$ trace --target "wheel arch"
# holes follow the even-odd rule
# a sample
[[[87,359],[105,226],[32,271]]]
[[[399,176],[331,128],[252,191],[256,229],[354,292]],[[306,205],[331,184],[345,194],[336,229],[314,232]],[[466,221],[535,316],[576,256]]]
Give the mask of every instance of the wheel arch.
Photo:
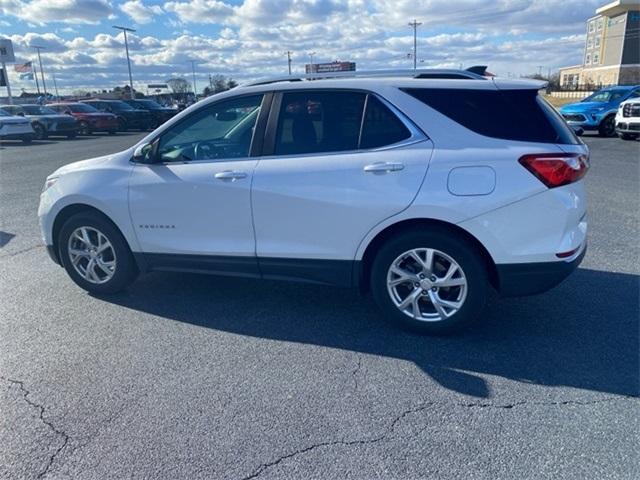
[[[59,238],[60,232],[63,226],[69,218],[80,213],[93,213],[98,215],[113,225],[121,234],[130,250],[132,251],[131,244],[122,230],[109,216],[99,209],[91,205],[80,203],[73,203],[62,208],[57,214],[53,223],[52,230],[53,252],[59,264],[61,264],[61,259],[59,247]]]
[[[492,286],[497,290],[499,287],[499,279],[496,265],[492,257],[488,251],[476,237],[466,230],[454,224],[440,220],[424,218],[413,218],[403,220],[388,226],[379,232],[369,242],[364,251],[357,274],[357,283],[362,291],[368,291],[372,265],[376,255],[380,248],[388,239],[405,233],[422,229],[426,230],[435,229],[448,231],[457,235],[465,239],[473,249],[479,253],[485,265]]]

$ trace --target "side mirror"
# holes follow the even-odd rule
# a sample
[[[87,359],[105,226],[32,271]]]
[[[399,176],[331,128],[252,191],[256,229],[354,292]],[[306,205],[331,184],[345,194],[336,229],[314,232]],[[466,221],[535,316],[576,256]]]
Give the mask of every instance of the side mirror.
[[[134,151],[132,160],[137,163],[150,164],[154,163],[155,156],[158,143],[158,140],[153,141],[155,142],[143,144],[137,147]]]

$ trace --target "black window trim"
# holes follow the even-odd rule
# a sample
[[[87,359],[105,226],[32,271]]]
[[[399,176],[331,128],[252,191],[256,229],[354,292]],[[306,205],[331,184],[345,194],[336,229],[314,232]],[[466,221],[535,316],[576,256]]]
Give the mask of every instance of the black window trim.
[[[428,135],[419,128],[412,120],[393,104],[377,93],[366,89],[312,87],[299,89],[287,89],[274,91],[274,96],[265,131],[264,143],[261,158],[282,158],[339,155],[380,151],[406,147],[429,139]],[[275,148],[278,123],[283,97],[287,93],[302,93],[305,92],[348,92],[365,94],[365,100],[363,108],[360,129],[358,136],[358,148],[354,149],[337,151],[284,154],[275,154]],[[369,95],[374,96],[396,116],[410,132],[410,136],[406,139],[388,145],[366,149],[359,148]]]
[[[131,158],[130,162],[135,164],[152,165],[179,165],[209,163],[220,163],[238,161],[246,161],[260,156],[265,135],[265,130],[268,116],[271,109],[273,98],[273,92],[269,91],[255,92],[234,96],[226,97],[215,102],[212,102],[202,106],[160,132],[146,143],[152,145],[155,151],[157,149],[160,139],[166,131],[177,126],[191,118],[203,109],[207,109],[224,102],[261,95],[263,96],[259,114],[253,132],[248,156],[231,158],[194,160],[184,161],[156,161],[149,163],[139,162]]]

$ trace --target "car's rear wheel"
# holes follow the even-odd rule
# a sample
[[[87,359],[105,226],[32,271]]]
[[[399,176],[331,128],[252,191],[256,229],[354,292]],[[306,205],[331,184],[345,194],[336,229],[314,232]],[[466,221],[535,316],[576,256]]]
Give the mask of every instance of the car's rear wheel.
[[[97,294],[106,294],[118,292],[130,284],[135,278],[138,272],[135,261],[126,241],[120,232],[109,220],[98,214],[92,212],[78,213],[67,220],[60,231],[58,239],[58,247],[63,266],[74,282],[87,291]]]
[[[43,140],[47,138],[47,134],[46,130],[42,124],[38,123],[33,123],[32,127],[34,131],[34,138],[37,140]]]
[[[109,130],[106,132],[110,135],[114,135],[118,132],[115,130]]]
[[[598,128],[599,134],[604,137],[612,137],[616,135],[615,124],[615,115],[609,115],[601,122]]]
[[[127,128],[127,123],[125,119],[121,118],[119,118],[118,121],[118,131],[122,132],[126,132],[128,127]]]
[[[489,282],[483,259],[470,243],[443,229],[407,233],[384,244],[376,256],[372,266],[371,289],[376,302],[390,320],[402,327],[428,334],[447,334],[457,331],[466,326],[478,316],[485,305]]]
[[[66,135],[66,138],[69,139],[75,139],[77,136],[77,132],[72,132],[74,133],[70,133]]]

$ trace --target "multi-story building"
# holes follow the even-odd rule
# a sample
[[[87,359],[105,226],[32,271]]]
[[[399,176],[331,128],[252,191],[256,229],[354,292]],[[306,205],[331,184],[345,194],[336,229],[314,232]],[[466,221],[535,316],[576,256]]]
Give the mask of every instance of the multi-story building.
[[[582,85],[593,85],[636,84],[640,83],[640,0],[616,0],[597,9],[595,16],[587,20],[587,32],[582,64],[560,69],[560,86],[567,87]]]

